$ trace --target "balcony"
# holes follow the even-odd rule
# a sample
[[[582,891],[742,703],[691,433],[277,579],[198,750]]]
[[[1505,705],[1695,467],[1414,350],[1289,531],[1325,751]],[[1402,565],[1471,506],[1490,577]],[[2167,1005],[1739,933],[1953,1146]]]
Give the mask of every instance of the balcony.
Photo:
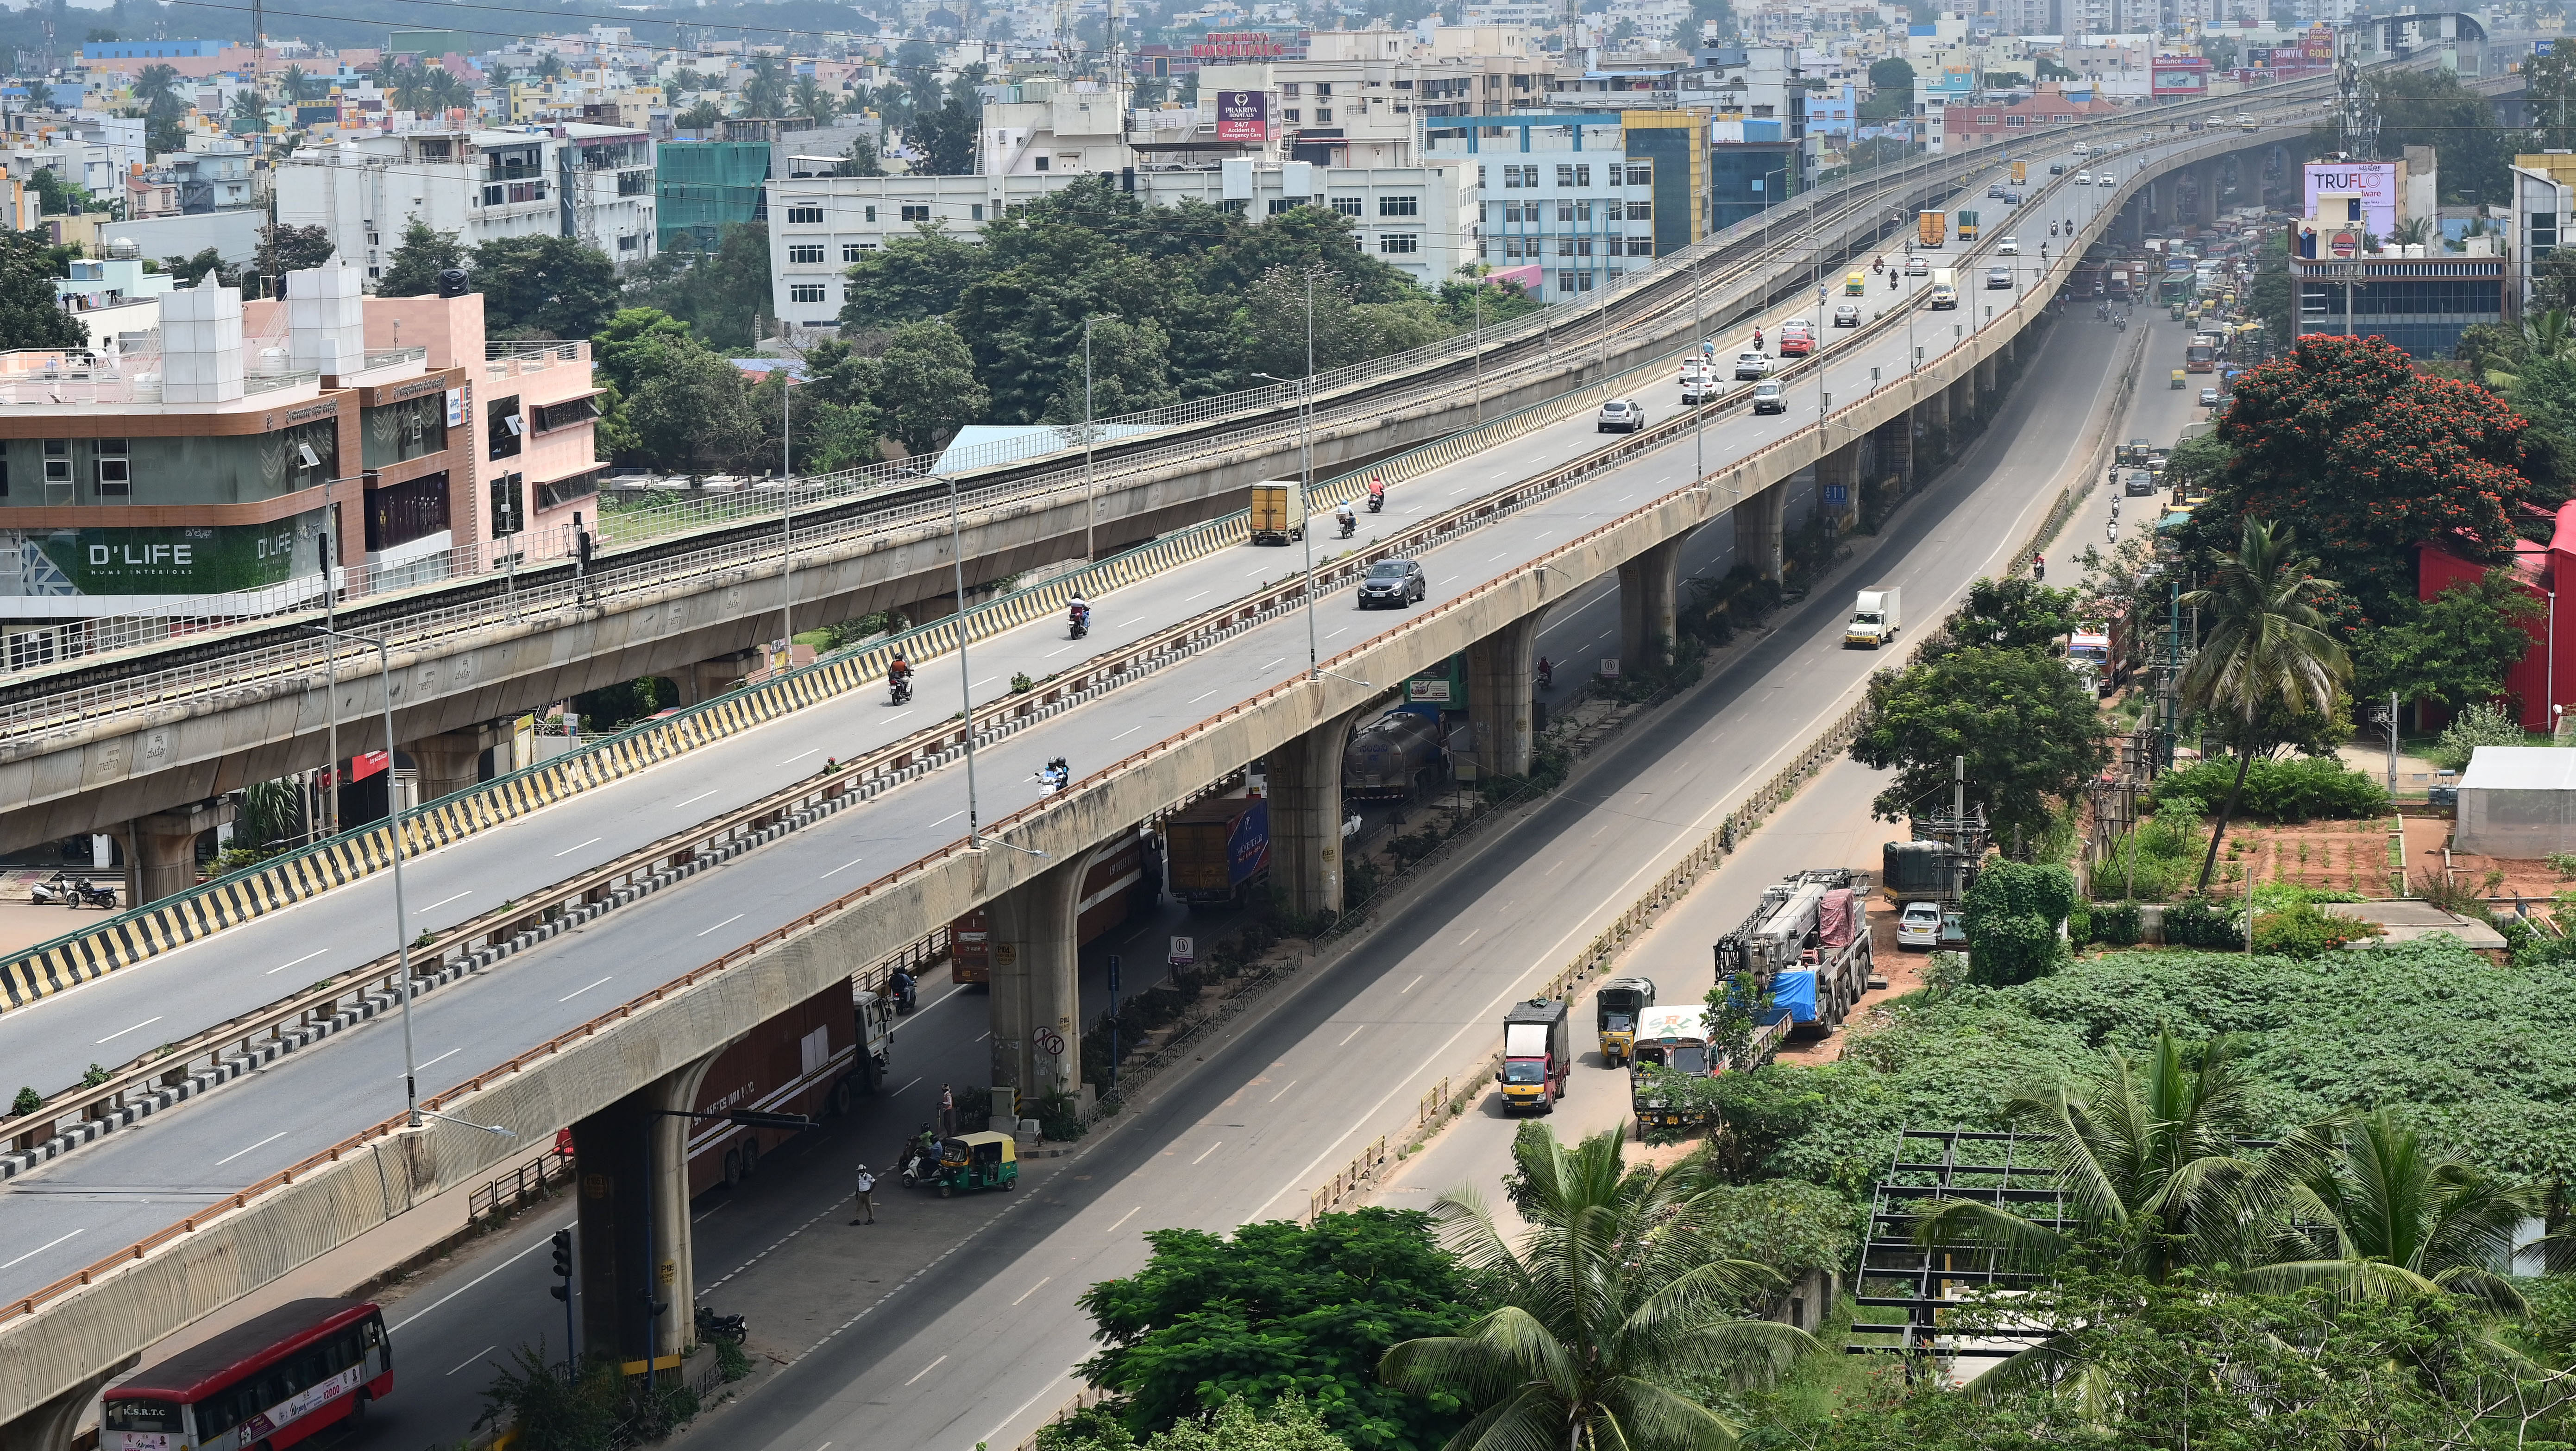
[[[537,373],[553,367],[576,365],[587,367],[591,359],[589,340],[521,340],[487,342],[486,377],[492,380],[504,380]]]

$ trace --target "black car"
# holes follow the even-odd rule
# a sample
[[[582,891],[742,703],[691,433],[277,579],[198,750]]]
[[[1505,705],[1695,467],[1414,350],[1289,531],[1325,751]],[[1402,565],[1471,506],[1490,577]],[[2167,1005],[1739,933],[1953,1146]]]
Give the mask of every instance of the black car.
[[[2065,164],[2051,164],[2048,169],[2050,176],[2061,176],[2065,174],[2066,170]]]
[[[2151,474],[2144,472],[2133,472],[2127,478],[2124,488],[2125,495],[2131,497],[2152,496],[2156,490]]]
[[[1363,609],[1387,605],[1402,608],[1427,598],[1427,578],[1418,563],[1409,559],[1388,559],[1372,566],[1359,587],[1358,606]]]

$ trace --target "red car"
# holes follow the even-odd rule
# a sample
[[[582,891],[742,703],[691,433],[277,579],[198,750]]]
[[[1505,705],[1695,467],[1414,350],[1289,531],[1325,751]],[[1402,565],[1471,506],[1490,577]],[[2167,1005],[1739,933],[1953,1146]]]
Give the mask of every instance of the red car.
[[[1814,335],[1810,324],[1794,320],[1783,324],[1779,341],[1779,351],[1782,357],[1796,357],[1810,354],[1815,346]]]

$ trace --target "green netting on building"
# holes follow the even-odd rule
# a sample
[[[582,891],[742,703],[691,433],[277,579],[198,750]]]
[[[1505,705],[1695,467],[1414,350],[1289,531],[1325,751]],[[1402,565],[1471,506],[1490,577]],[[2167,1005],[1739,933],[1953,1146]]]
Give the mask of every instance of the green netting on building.
[[[764,214],[764,184],[769,175],[771,148],[768,142],[666,141],[657,147],[658,249],[713,251],[725,226],[761,219]]]

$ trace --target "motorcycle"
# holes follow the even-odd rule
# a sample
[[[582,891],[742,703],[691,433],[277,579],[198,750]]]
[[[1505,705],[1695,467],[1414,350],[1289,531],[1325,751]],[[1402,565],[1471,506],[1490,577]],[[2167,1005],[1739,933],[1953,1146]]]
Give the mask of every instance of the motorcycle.
[[[58,872],[52,877],[33,886],[30,900],[36,905],[60,905],[76,910],[85,906],[95,906],[113,910],[117,903],[113,890],[63,872]]]
[[[1552,688],[1553,664],[1543,657],[1534,668],[1539,688],[1544,689]]]
[[[748,1335],[744,1317],[740,1315],[719,1315],[706,1305],[698,1305],[695,1311],[695,1328],[701,1342],[724,1342],[740,1345]]]
[[[1069,767],[1064,757],[1057,757],[1050,760],[1034,778],[1041,782],[1046,792],[1051,794],[1063,790],[1069,782]]]
[[[917,1004],[917,981],[910,973],[898,969],[890,976],[889,983],[897,1015],[907,1015],[915,1011]]]
[[[1385,502],[1383,489],[1373,488],[1368,497],[1367,508],[1372,514],[1382,512]]]
[[[1346,510],[1336,515],[1339,526],[1339,538],[1347,539],[1353,537],[1356,531],[1356,518]]]
[[[906,1188],[916,1187],[921,1183],[935,1179],[938,1173],[939,1157],[936,1135],[931,1124],[925,1123],[916,1134],[899,1149],[897,1155],[898,1177]]]
[[[1079,640],[1088,636],[1089,613],[1087,609],[1077,607],[1069,613],[1069,638]]]
[[[909,672],[903,674],[889,676],[889,706],[900,706],[911,702],[913,689]]]
[[[2044,556],[2035,555],[2033,562],[2035,581],[2044,581],[2046,568]]]

